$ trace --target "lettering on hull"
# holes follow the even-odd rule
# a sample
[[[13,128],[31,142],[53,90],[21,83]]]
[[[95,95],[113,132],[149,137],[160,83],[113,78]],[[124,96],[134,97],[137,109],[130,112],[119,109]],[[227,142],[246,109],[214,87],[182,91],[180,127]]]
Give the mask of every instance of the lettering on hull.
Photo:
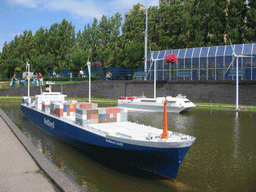
[[[114,141],[107,139],[106,138],[106,142],[110,143],[114,145],[123,146],[123,143],[117,142],[118,141]]]
[[[44,119],[44,124],[45,124],[50,127],[52,128],[50,129],[54,129],[54,122],[50,122],[50,120],[45,118]]]

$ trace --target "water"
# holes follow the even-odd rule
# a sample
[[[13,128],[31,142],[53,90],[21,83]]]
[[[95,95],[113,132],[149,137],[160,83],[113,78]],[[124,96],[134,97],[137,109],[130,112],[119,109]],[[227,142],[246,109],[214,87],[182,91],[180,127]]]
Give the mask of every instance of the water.
[[[7,103],[0,106],[5,112],[32,142],[35,146],[63,171],[76,181],[80,185],[88,191],[106,192],[121,191],[133,192],[138,191],[156,192],[157,191],[169,192],[178,191],[256,191],[256,131],[255,127],[256,123],[256,113],[246,112],[221,111],[193,110],[187,113],[177,114],[168,114],[168,124],[169,130],[191,135],[197,138],[195,142],[188,152],[181,166],[175,182],[165,179],[156,179],[146,172],[116,163],[114,165],[110,157],[100,158],[88,152],[80,151],[61,141],[56,139],[29,122],[24,118],[20,111],[20,106],[16,104]],[[130,121],[162,128],[162,113],[136,112],[129,112],[128,118]]]

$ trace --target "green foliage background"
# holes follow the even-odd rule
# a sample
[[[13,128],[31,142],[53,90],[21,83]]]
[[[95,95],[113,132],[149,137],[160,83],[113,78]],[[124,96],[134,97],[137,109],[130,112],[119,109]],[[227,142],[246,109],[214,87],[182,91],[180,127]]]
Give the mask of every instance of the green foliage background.
[[[18,67],[24,72],[26,60],[30,63],[31,71],[40,71],[43,75],[52,70],[63,70],[68,69],[73,71],[82,68],[89,58],[90,62],[101,61],[103,70],[112,67],[135,67],[143,65],[144,60],[145,13],[138,4],[134,6],[134,10],[128,17],[122,26],[122,22],[121,14],[117,13],[108,19],[104,14],[99,22],[95,17],[92,25],[87,24],[83,29],[75,33],[75,26],[64,18],[60,24],[56,23],[52,24],[49,29],[42,27],[33,34],[31,30],[25,31],[21,35],[17,36],[10,42],[5,42],[0,57],[0,69],[2,74],[7,78],[11,77],[15,71],[14,69]],[[168,4],[163,2],[160,7],[153,6],[148,9],[148,51],[197,47],[206,46],[213,46],[229,44],[225,39],[230,39],[234,44],[251,43],[255,42],[256,38],[256,0],[249,0],[247,5],[245,0],[173,0]]]

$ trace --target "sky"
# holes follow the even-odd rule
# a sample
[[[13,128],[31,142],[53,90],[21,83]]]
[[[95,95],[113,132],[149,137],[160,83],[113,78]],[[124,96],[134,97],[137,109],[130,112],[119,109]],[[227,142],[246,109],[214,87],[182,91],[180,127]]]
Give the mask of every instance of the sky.
[[[147,8],[151,6],[159,6],[159,0],[0,0],[0,52],[2,52],[3,45],[5,41],[9,42],[14,39],[15,35],[19,36],[21,34],[26,30],[31,30],[33,34],[41,27],[49,29],[52,24],[56,23],[60,24],[63,19],[65,19],[72,24],[75,28],[76,34],[79,30],[83,30],[85,25],[89,24],[90,26],[93,22],[93,18],[97,18],[99,22],[104,14],[108,18],[114,15],[118,12],[120,13],[124,22],[124,13],[129,12],[133,7],[135,5],[139,3]]]

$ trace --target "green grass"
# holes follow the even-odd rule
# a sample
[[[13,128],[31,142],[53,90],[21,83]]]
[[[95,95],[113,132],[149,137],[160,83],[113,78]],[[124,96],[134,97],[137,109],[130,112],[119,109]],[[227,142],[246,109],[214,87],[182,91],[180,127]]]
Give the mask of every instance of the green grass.
[[[0,96],[0,103],[21,103],[22,101],[22,97],[20,96]]]
[[[195,102],[193,103],[197,105],[196,106],[194,110],[198,109],[215,110],[232,110],[234,111],[236,109],[235,104],[214,103],[199,102]],[[118,100],[116,99],[95,98],[94,98],[92,98],[91,101],[93,103],[97,103],[100,107],[109,106],[117,106],[118,104]],[[0,96],[0,103],[21,103],[22,99],[22,97],[20,96]],[[249,111],[256,112],[256,106],[244,105],[239,105],[239,109],[243,111]],[[74,100],[80,102],[88,102],[89,99],[87,98],[81,98],[67,97],[66,100]]]
[[[235,104],[231,104],[217,103],[205,103],[207,102],[203,103],[195,102],[193,103],[196,104],[196,109],[201,109],[218,110],[235,110],[236,108]],[[256,112],[256,106],[244,105],[239,105],[239,109],[245,111],[251,111]]]

